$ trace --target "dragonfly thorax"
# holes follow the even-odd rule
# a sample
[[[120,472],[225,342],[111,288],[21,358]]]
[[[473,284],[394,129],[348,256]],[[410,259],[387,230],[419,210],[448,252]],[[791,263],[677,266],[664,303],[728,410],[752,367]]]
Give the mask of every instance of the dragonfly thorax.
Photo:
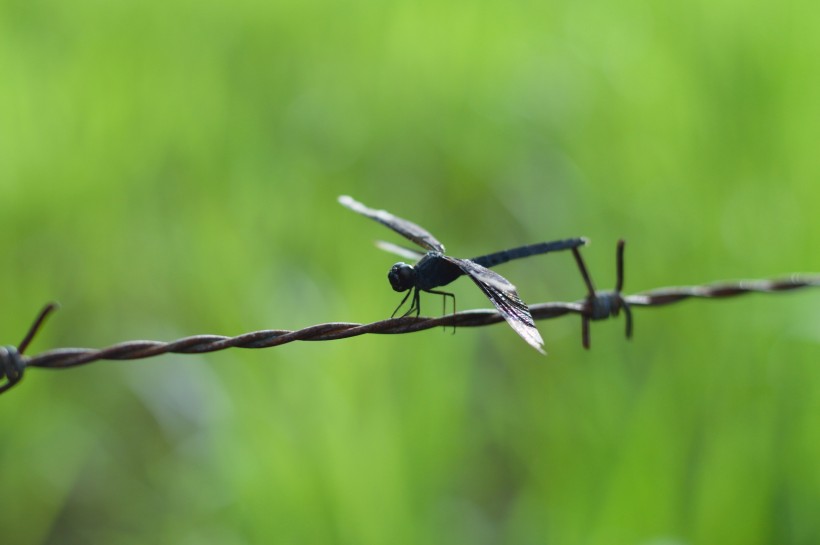
[[[393,289],[398,292],[403,292],[415,286],[417,274],[415,268],[411,265],[401,262],[397,262],[390,270],[388,274],[388,279]]]

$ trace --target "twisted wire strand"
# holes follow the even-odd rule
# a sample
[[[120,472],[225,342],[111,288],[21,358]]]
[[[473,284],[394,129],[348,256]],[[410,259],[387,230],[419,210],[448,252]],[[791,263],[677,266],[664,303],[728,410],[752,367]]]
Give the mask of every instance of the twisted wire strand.
[[[259,330],[232,337],[217,335],[195,335],[168,342],[141,340],[123,342],[101,349],[77,348],[63,348],[50,350],[34,356],[24,356],[13,347],[6,347],[7,353],[17,354],[5,360],[13,360],[13,365],[0,365],[8,379],[10,367],[18,381],[24,367],[62,369],[90,363],[100,360],[135,360],[169,353],[188,354],[200,354],[232,348],[245,348],[256,349],[277,346],[296,341],[322,341],[342,339],[367,334],[402,334],[425,330],[441,326],[478,327],[503,322],[504,318],[495,309],[467,310],[438,318],[422,317],[409,317],[393,318],[365,324],[344,322],[324,323],[297,330]],[[750,293],[773,293],[820,286],[820,275],[805,276],[793,275],[785,279],[726,282],[697,286],[666,287],[621,297],[629,305],[643,307],[663,306],[692,298],[722,299]],[[596,320],[610,317],[591,315],[591,297],[574,302],[551,302],[531,305],[530,310],[534,319],[551,319],[570,314],[577,314]],[[601,291],[595,293],[598,298],[612,297],[614,292]],[[0,361],[4,361],[0,351]]]
[[[820,275],[805,275],[793,274],[786,278],[773,280],[744,280],[732,282],[722,282],[698,286],[688,286],[661,288],[625,297],[626,302],[634,306],[662,306],[691,298],[726,298],[751,293],[773,293],[820,286]]]
[[[232,348],[245,348],[256,349],[277,346],[296,341],[321,341],[342,339],[367,334],[401,334],[425,330],[441,326],[478,327],[503,322],[505,318],[494,309],[468,310],[436,318],[410,316],[383,320],[366,324],[343,322],[323,323],[297,330],[264,330],[249,332],[233,337],[217,335],[195,335],[168,342],[145,340],[126,341],[101,349],[77,348],[62,348],[50,350],[34,356],[23,355],[24,351],[49,314],[58,307],[52,302],[43,308],[20,345],[0,347],[0,394],[21,381],[25,368],[65,369],[102,360],[136,360],[170,353],[187,354],[200,354]],[[627,313],[627,337],[631,337],[631,315],[628,307],[656,307],[677,303],[691,298],[722,299],[753,293],[775,293],[820,286],[820,275],[792,275],[786,278],[771,280],[749,280],[693,286],[665,287],[626,296],[617,291],[593,291],[584,299],[573,302],[552,302],[530,305],[532,317],[538,320],[555,318],[570,314],[580,315],[583,320],[583,346],[589,347],[589,322],[607,319],[618,315],[620,309]]]

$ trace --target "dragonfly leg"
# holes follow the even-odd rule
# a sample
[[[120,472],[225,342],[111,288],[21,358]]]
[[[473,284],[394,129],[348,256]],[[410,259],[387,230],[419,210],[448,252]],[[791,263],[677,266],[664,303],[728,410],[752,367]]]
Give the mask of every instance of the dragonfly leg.
[[[396,308],[391,315],[391,318],[395,317],[399,310],[405,303],[412,292],[412,290],[408,290],[407,294],[404,297],[400,303]],[[411,309],[406,313],[401,317],[403,317],[412,312],[412,306],[411,304]]]
[[[414,311],[417,318],[420,314],[420,292],[419,288],[414,288],[413,302],[411,308],[408,312],[408,315]]]
[[[452,293],[434,290],[427,290],[428,293],[438,294],[443,296],[442,303],[443,305],[442,316],[446,316],[446,303],[447,297],[452,298],[453,306],[453,314],[457,313],[456,312],[456,299],[454,294]],[[455,333],[455,323],[453,323],[453,333]]]
[[[411,291],[413,295],[410,307],[407,312],[405,312],[401,317],[406,317],[414,314],[418,317],[420,313],[420,303],[419,288],[412,288]],[[407,296],[405,296],[405,301],[409,297],[410,293],[409,291]]]

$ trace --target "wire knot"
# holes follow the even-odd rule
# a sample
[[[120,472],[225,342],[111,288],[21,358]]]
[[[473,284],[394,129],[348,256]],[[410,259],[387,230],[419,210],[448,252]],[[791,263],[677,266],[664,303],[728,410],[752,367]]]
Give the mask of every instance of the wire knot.
[[[9,389],[21,380],[26,366],[26,361],[24,357],[15,346],[10,345],[8,346],[0,346],[0,393]]]
[[[606,290],[596,291],[593,297],[588,297],[588,312],[587,317],[591,320],[596,321],[618,316],[621,309],[626,304],[620,292]]]

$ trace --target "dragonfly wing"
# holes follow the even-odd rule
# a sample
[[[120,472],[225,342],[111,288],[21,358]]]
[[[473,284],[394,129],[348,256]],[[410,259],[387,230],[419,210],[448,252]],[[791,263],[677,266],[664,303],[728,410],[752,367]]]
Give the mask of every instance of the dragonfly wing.
[[[355,212],[363,215],[381,223],[422,247],[428,250],[444,253],[444,247],[431,233],[419,226],[409,221],[398,217],[384,210],[377,210],[369,208],[349,196],[343,195],[338,198],[339,203]]]
[[[384,241],[378,240],[375,243],[377,247],[383,250],[411,260],[417,261],[424,257],[424,254],[415,250]]]
[[[541,353],[545,353],[543,348],[544,342],[536,327],[528,306],[522,301],[513,284],[497,273],[469,260],[442,256],[447,260],[459,266],[464,273],[479,287],[495,306],[512,328],[529,344]]]

